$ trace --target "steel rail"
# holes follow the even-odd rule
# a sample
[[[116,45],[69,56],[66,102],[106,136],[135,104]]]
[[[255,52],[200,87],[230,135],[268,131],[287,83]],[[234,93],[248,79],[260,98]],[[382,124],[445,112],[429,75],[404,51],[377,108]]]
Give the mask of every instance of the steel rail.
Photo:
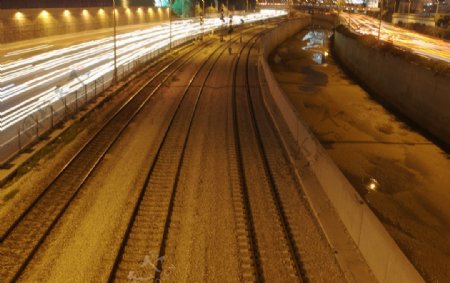
[[[301,258],[294,240],[292,234],[291,230],[281,199],[272,170],[270,166],[266,149],[264,146],[260,128],[258,124],[255,112],[255,103],[252,97],[252,93],[250,87],[250,82],[249,69],[251,52],[256,42],[256,40],[248,50],[246,58],[245,69],[245,85],[246,93],[249,103],[249,109],[251,117],[251,122],[253,126],[258,146],[258,150],[262,159],[264,171],[269,182],[271,193],[282,227],[284,234],[286,238],[290,254],[291,254],[296,272],[299,278],[304,282],[309,282],[302,264]]]

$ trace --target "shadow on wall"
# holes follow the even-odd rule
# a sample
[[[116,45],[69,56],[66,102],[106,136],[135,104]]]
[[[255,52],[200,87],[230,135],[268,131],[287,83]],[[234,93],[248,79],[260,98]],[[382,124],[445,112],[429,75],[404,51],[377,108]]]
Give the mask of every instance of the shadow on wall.
[[[111,27],[113,26],[112,7],[98,7],[96,8],[77,8],[63,9],[59,8],[39,9],[12,9],[0,10],[0,43],[8,43],[23,40],[63,34]],[[168,20],[168,8],[140,7],[131,7],[129,8],[117,8],[117,22],[119,26],[127,25],[140,24]]]

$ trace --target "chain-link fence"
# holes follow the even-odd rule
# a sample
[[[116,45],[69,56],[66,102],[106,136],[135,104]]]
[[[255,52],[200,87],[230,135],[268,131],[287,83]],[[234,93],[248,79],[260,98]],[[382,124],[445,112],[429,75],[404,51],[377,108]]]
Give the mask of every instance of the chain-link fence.
[[[2,126],[6,128],[1,132],[0,139],[0,164],[5,162],[16,154],[29,146],[43,136],[46,135],[57,126],[66,121],[78,113],[90,102],[94,100],[113,84],[113,72],[112,70],[101,75],[94,76],[87,73],[80,75],[73,69],[70,75],[73,80],[79,82],[75,88],[66,89],[62,87],[56,87],[52,90],[53,94],[51,99],[44,100],[26,109],[26,113],[32,113],[26,116],[17,118],[17,116],[7,118],[2,120]],[[132,61],[117,66],[118,80],[122,80],[133,72],[140,66],[158,57],[163,53],[169,50],[169,43],[166,44]],[[172,38],[172,47],[177,46],[197,38],[200,34],[195,34],[187,37],[176,37]],[[14,123],[5,127],[8,121],[14,119]]]

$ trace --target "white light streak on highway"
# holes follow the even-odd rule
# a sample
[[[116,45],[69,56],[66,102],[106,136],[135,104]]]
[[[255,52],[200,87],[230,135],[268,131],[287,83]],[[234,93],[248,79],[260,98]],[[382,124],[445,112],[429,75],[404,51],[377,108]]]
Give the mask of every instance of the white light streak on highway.
[[[33,56],[5,63],[0,65],[0,131],[4,131],[43,108],[48,107],[54,101],[64,99],[64,96],[72,93],[84,86],[102,77],[112,78],[114,65],[113,58],[113,36],[108,37],[41,53]],[[169,42],[168,34],[169,24],[165,23],[150,28],[117,35],[117,64],[119,68],[137,60],[157,50],[168,46]],[[207,32],[227,24],[217,18],[205,18],[203,30],[198,21],[186,20],[172,22],[172,42],[191,36],[200,34],[202,30]],[[241,25],[241,17],[246,23],[278,16],[285,15],[286,11],[274,10],[263,10],[259,13],[233,17],[233,25]],[[52,46],[46,44],[7,53],[4,57],[28,53],[50,48]]]
[[[400,28],[386,22],[382,22],[380,39],[384,41],[388,41],[401,48],[405,49],[422,56],[428,58],[440,60],[450,63],[450,44],[449,42],[424,35],[408,30]],[[369,34],[378,37],[379,20],[365,15],[357,14],[351,14],[350,17],[351,26],[357,33],[364,34]],[[342,13],[342,18],[347,22],[350,16],[346,13]]]

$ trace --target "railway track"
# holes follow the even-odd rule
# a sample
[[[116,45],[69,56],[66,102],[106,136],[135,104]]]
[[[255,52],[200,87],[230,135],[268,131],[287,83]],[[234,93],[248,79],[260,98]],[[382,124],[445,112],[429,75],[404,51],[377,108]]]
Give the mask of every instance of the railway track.
[[[241,136],[239,130],[237,99],[237,70],[242,55],[245,49],[249,44],[254,45],[250,42],[256,37],[252,37],[239,52],[234,66],[232,88],[232,99],[233,133],[232,150],[230,151],[231,157],[235,158],[237,169],[231,170],[235,173],[233,177],[238,181],[233,187],[232,195],[234,207],[234,212],[239,253],[243,261],[241,265],[241,270],[244,275],[248,274],[245,279],[249,282],[264,282],[264,277],[258,247],[254,222],[254,217],[250,206],[249,195],[249,189],[246,180],[246,174],[243,163],[242,152],[240,145]]]
[[[242,279],[246,282],[261,282],[287,279],[293,282],[308,282],[297,244],[298,224],[293,231],[290,220],[293,216],[292,210],[286,210],[286,200],[281,196],[278,178],[273,171],[273,160],[267,150],[262,137],[268,132],[258,125],[262,105],[259,100],[259,84],[252,81],[250,73],[251,56],[260,32],[250,36],[241,48],[235,60],[231,95],[232,101],[233,139],[229,153],[236,163],[231,170],[235,185],[232,189],[234,213]],[[110,274],[109,282],[133,280],[137,278],[159,281],[163,272],[170,272],[171,267],[164,264],[164,258],[181,169],[198,103],[204,91],[207,82],[218,60],[228,48],[228,43],[221,45],[208,55],[193,75],[180,98],[159,146],[135,206]],[[119,109],[70,161],[52,182],[0,238],[0,281],[17,281],[49,234],[80,191],[86,181],[128,125],[150,99],[172,75],[188,63],[201,49],[188,51],[162,68]],[[263,231],[276,235],[271,240],[278,250],[276,254],[271,253]],[[132,272],[144,264],[149,263],[147,276],[141,277]],[[267,231],[267,222],[273,230]],[[156,263],[149,256],[155,255]],[[232,41],[238,41],[238,35]]]
[[[160,70],[147,81],[145,85],[132,95],[96,133],[64,167],[57,176],[38,196],[5,232],[1,237],[0,246],[0,262],[2,263],[0,271],[0,281],[4,282],[17,280],[51,231],[83,187],[83,185],[109,150],[117,140],[128,125],[150,99],[164,84],[173,74],[187,64],[201,49],[195,46],[166,65],[162,65]],[[211,40],[203,45],[208,46]]]
[[[109,279],[110,282],[117,281],[133,280],[137,276],[134,272],[146,259],[156,266],[150,265],[148,270],[141,271],[146,276],[140,277],[150,280],[159,281],[163,272],[168,269],[162,265],[171,221],[180,172],[183,165],[183,161],[198,103],[204,91],[206,83],[219,58],[228,48],[228,43],[224,43],[211,53],[196,72],[185,89],[182,97],[170,121],[143,186],[123,240]],[[201,82],[199,87],[194,87],[194,82]],[[239,36],[235,36],[233,41],[237,40]],[[203,68],[209,64],[206,70]]]
[[[287,280],[301,282],[308,282],[298,250],[279,192],[278,186],[271,168],[269,158],[263,143],[263,138],[255,111],[256,105],[253,98],[255,96],[252,92],[259,87],[258,83],[251,84],[249,68],[250,64],[251,53],[256,43],[255,40],[247,49],[247,53],[242,49],[235,67],[234,73],[233,110],[234,114],[236,154],[242,177],[241,188],[242,201],[247,220],[250,240],[254,254],[254,262],[256,263],[257,281]],[[270,227],[274,229],[266,232],[275,234],[279,245],[284,252],[271,254],[263,240],[268,218],[275,220]],[[243,86],[237,82],[239,65],[242,61],[243,66],[244,78]],[[262,173],[257,177],[263,180],[255,181],[251,176],[256,167],[253,163],[259,164],[257,170]],[[254,144],[255,148],[251,149],[247,148],[243,149],[244,145]],[[284,264],[281,268],[271,267],[278,262]],[[271,259],[274,255],[278,256],[277,260]],[[265,204],[261,202],[263,198],[267,200]],[[242,54],[246,55],[243,61],[242,59]],[[281,272],[287,277],[282,278]],[[262,95],[258,91],[257,95]]]

